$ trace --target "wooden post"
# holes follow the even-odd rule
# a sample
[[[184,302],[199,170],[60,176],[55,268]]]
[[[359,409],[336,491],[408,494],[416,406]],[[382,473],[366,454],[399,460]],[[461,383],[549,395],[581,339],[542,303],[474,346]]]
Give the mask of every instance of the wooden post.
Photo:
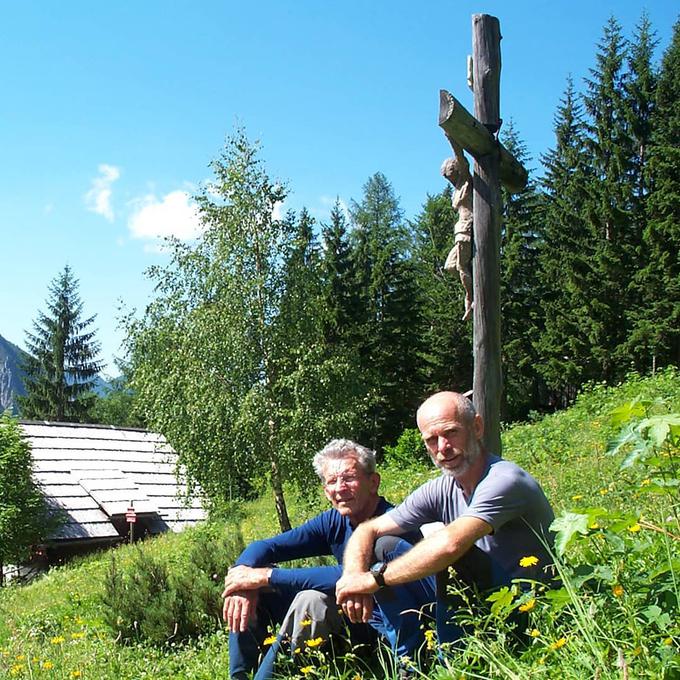
[[[501,202],[499,173],[500,151],[497,145],[487,154],[475,158],[473,212],[474,235],[473,278],[474,303],[473,324],[474,369],[473,378],[473,401],[485,424],[484,443],[487,449],[497,454],[501,454],[500,423],[500,410],[502,387],[500,307],[500,248]],[[501,58],[500,53],[500,26],[497,18],[482,13],[472,16],[473,44],[473,85],[475,117],[494,135],[501,125],[499,106]]]

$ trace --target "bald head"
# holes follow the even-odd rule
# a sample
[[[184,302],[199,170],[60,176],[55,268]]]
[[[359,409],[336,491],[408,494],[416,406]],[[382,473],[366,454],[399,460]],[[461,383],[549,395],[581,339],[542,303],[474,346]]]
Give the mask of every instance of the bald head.
[[[417,411],[416,420],[420,429],[421,421],[435,413],[440,413],[448,415],[454,415],[468,426],[472,424],[477,414],[474,406],[470,400],[462,394],[451,391],[443,391],[434,394],[424,401]]]

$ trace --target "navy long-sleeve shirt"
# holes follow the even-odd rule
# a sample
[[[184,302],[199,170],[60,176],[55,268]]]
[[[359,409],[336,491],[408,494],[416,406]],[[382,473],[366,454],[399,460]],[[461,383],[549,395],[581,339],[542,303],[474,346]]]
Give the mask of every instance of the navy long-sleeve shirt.
[[[327,566],[296,568],[273,568],[270,580],[270,585],[282,591],[295,593],[301,590],[312,589],[332,594],[335,589],[335,585],[342,573],[342,563],[345,547],[353,532],[349,519],[343,516],[333,508],[316,516],[298,527],[268,539],[254,541],[243,551],[235,564],[253,567],[263,567],[291,560],[332,554],[338,562],[338,566]],[[381,496],[373,516],[381,515],[394,506]],[[419,533],[403,536],[407,541],[414,542],[420,537]]]

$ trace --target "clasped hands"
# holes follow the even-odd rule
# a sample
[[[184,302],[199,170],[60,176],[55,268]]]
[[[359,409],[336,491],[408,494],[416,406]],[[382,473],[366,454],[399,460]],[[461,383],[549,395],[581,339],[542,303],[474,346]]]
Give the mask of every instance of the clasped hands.
[[[349,620],[353,623],[367,623],[371,617],[374,605],[373,595],[378,589],[378,585],[370,572],[349,573],[345,572],[336,585],[336,600]]]

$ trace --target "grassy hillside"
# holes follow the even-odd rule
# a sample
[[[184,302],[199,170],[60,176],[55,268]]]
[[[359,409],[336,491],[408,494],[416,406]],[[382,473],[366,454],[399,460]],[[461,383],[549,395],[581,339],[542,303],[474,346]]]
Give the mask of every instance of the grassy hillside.
[[[617,388],[592,387],[569,410],[507,430],[503,435],[504,454],[537,476],[559,515],[568,510],[563,537],[569,536],[561,564],[566,586],[555,595],[532,590],[530,596],[509,592],[490,618],[475,621],[477,633],[465,652],[456,656],[437,678],[597,678],[679,677],[677,600],[680,571],[677,518],[672,522],[678,499],[669,466],[677,461],[677,448],[666,446],[621,472],[619,467],[630,446],[616,456],[607,455],[607,443],[622,429],[609,418],[614,408],[641,397],[653,413],[680,412],[680,375],[668,371],[650,379],[633,378]],[[106,583],[111,584],[111,553],[103,553],[54,570],[29,586],[5,588],[0,594],[0,678],[196,678],[226,677],[228,654],[226,636],[215,615],[223,570],[238,551],[241,542],[276,532],[276,514],[269,497],[246,505],[225,524],[154,539],[138,547],[123,546],[114,551],[118,576],[124,579],[148,578],[161,565],[171,587],[205,595],[205,611],[185,625],[204,634],[183,641],[180,628],[153,644],[143,641],[143,633],[162,630],[161,623],[143,619],[110,621],[115,607],[102,601]],[[510,651],[505,646],[504,613],[519,605],[530,611],[531,623],[524,652]],[[418,466],[408,470],[384,469],[383,493],[398,501],[414,486],[434,473]],[[291,519],[297,523],[323,506],[321,498],[312,506],[291,502]],[[328,668],[326,659],[306,669],[306,677],[339,677],[339,672]],[[156,606],[150,600],[139,605],[144,617]],[[346,678],[369,677],[354,669]]]

